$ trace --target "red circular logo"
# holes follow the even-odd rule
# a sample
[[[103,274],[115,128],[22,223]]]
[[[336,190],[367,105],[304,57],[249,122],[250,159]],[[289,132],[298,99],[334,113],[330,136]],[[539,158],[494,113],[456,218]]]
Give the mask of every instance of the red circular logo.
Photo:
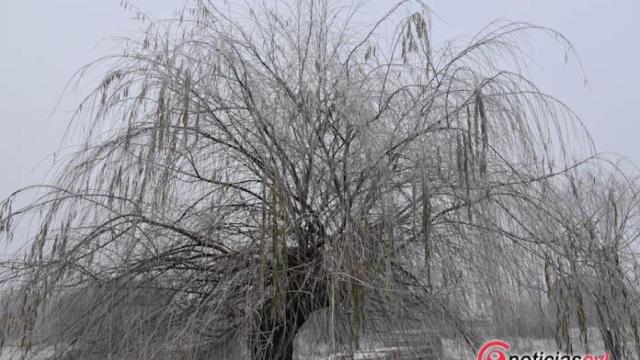
[[[487,342],[483,344],[479,351],[477,356],[477,360],[507,360],[507,356],[506,351],[510,350],[510,346],[507,342],[500,340],[493,340]]]

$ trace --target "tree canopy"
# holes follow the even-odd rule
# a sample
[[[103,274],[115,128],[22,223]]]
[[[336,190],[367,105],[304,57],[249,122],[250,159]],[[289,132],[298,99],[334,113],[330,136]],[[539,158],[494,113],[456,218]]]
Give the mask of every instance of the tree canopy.
[[[525,298],[542,299],[556,308],[554,334],[562,350],[571,351],[570,327],[577,326],[587,344],[586,301],[594,304],[605,344],[617,359],[639,354],[637,283],[638,194],[634,172],[596,153],[588,133],[569,108],[522,75],[528,56],[527,33],[537,32],[552,38],[569,58],[575,55],[570,42],[554,30],[525,23],[493,22],[472,38],[433,43],[430,10],[419,1],[402,1],[370,26],[358,22],[366,5],[325,0],[252,3],[239,7],[200,0],[191,2],[170,19],[154,22],[140,13],[147,30],[119,40],[118,52],[78,71],[78,80],[100,70],[104,79],[83,99],[71,121],[70,133],[83,144],[61,162],[51,183],[22,189],[0,204],[0,228],[8,239],[22,226],[33,231],[24,259],[2,263],[2,280],[15,293],[7,308],[6,334],[19,337],[26,352],[40,340],[56,343],[60,355],[72,348],[90,359],[98,351],[121,358],[197,358],[213,347],[239,338],[254,359],[291,359],[294,335],[313,311],[328,308],[335,325],[342,319],[350,326],[338,342],[355,349],[371,318],[414,318],[431,327],[437,316],[450,333],[475,348],[484,334],[468,321],[475,317],[500,319],[503,307]],[[46,335],[37,326],[69,306],[73,315]],[[35,191],[39,195],[25,206],[14,206],[22,195]]]

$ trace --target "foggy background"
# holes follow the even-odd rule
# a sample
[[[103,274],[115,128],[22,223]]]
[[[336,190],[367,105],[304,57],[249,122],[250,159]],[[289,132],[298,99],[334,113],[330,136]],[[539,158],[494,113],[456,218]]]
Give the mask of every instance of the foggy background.
[[[26,0],[16,1],[2,0],[0,4],[0,155],[0,198],[4,198],[17,188],[42,181],[53,160],[52,153],[59,148],[70,114],[79,100],[89,89],[81,89],[64,94],[58,108],[55,108],[66,83],[81,66],[114,50],[106,37],[126,34],[140,26],[120,4],[120,0],[89,1],[85,0]],[[453,37],[473,35],[492,20],[501,19],[528,22],[557,29],[572,41],[581,58],[589,85],[585,86],[584,79],[576,61],[571,60],[565,66],[562,52],[548,39],[537,37],[531,39],[535,57],[528,74],[542,89],[564,101],[581,117],[594,137],[598,150],[615,152],[626,156],[636,163],[640,163],[640,146],[637,136],[640,126],[635,106],[640,105],[640,68],[637,64],[640,48],[639,33],[636,19],[640,9],[638,0],[565,0],[561,1],[465,0],[431,0],[425,2],[434,10],[433,37],[436,42]],[[135,0],[131,2],[156,19],[167,17],[183,4],[183,0]],[[366,5],[367,12],[373,15],[386,11],[395,2],[386,0],[373,0]]]

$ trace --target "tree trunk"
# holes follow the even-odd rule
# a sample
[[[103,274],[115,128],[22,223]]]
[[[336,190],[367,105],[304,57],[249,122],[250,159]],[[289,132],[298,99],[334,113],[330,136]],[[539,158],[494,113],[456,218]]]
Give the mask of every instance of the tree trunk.
[[[284,298],[279,301],[273,298],[268,299],[262,305],[256,316],[254,327],[249,336],[249,343],[252,360],[292,360],[293,354],[293,341],[299,329],[307,319],[311,313],[328,305],[328,300],[325,281],[321,273],[321,258],[317,256],[311,260],[301,261],[290,253],[288,257],[288,268]]]

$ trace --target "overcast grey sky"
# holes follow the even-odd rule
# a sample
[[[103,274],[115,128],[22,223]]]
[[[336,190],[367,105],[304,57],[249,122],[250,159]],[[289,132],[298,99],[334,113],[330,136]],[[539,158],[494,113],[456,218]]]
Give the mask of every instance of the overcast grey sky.
[[[546,40],[534,38],[537,63],[529,73],[543,90],[560,98],[578,113],[592,132],[599,150],[620,153],[640,164],[640,142],[637,137],[640,126],[635,106],[640,105],[640,66],[636,65],[640,54],[639,27],[636,19],[640,11],[640,0],[424,0],[439,15],[432,27],[436,40],[463,35],[473,35],[491,20],[500,19],[525,21],[558,29],[573,42],[582,60],[590,86],[585,88],[581,74],[574,62],[564,66],[562,55]],[[120,6],[120,0],[24,0],[16,1],[2,0],[0,4],[0,154],[0,198],[4,198],[16,188],[41,181],[51,161],[46,157],[57,149],[72,109],[77,100],[68,95],[56,112],[52,112],[66,82],[78,68],[108,51],[108,46],[99,44],[105,37],[122,34],[136,25]],[[182,4],[182,0],[134,0],[133,2],[155,17],[165,17]],[[373,0],[368,5],[370,11],[375,14],[392,5],[393,1]]]

